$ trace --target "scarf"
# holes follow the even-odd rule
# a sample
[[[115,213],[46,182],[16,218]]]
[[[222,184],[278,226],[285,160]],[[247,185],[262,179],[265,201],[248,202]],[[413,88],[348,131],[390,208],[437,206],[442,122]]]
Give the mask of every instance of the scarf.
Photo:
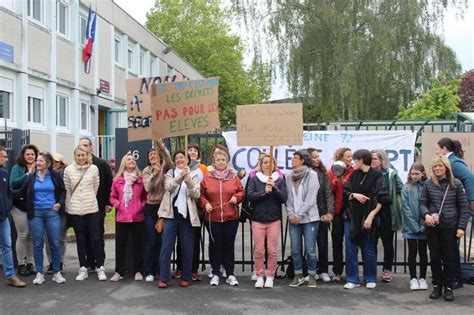
[[[178,213],[180,213],[183,217],[186,220],[188,211],[187,206],[187,187],[185,182],[184,179],[183,179],[177,189],[173,192],[172,196],[172,200],[176,200],[173,205],[175,207],[178,209]],[[180,178],[182,173],[182,169],[176,168],[175,167],[174,174],[174,178]],[[191,172],[190,175],[192,176]]]
[[[133,197],[133,191],[132,187],[136,180],[137,180],[137,176],[135,172],[131,173],[126,171],[124,171],[123,175],[125,182],[124,188],[123,191],[124,192],[123,196],[123,200],[126,208],[128,208],[128,206],[130,202]]]
[[[219,171],[215,169],[214,169],[213,173],[216,178],[223,180],[227,179],[229,175],[230,171],[228,168],[227,169],[223,171]]]
[[[292,172],[291,177],[293,184],[295,192],[298,193],[298,190],[301,182],[303,178],[306,174],[308,170],[308,167],[306,166],[302,166],[302,167],[295,169]]]

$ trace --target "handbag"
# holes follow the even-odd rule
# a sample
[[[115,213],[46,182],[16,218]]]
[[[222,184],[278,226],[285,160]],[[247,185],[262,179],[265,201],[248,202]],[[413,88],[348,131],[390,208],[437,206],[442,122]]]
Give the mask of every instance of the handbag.
[[[158,218],[158,219],[155,224],[155,228],[158,234],[159,232],[159,234],[163,233],[164,227],[164,218],[160,218],[162,217]]]
[[[437,224],[438,226],[440,217],[442,210],[442,209],[444,205],[448,190],[449,190],[449,184],[448,184],[441,203],[440,208],[438,212],[432,214],[433,221],[436,226]]]

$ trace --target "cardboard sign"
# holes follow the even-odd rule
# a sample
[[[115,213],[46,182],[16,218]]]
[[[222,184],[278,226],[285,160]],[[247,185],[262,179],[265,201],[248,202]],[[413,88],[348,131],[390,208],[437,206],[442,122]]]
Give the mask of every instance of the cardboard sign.
[[[237,107],[237,144],[240,146],[269,146],[292,145],[302,145],[303,141],[303,105],[300,103],[292,104],[266,104],[244,105]]]
[[[461,142],[464,153],[464,159],[471,171],[474,171],[474,133],[422,133],[422,162],[424,166],[428,176],[432,176],[431,167],[431,162],[435,155],[435,148],[439,140],[443,138],[450,138]]]
[[[151,98],[152,108],[152,121],[153,119],[152,131],[155,138],[165,138],[207,132],[220,128],[218,108],[218,92],[219,78],[208,78],[205,79],[153,85]]]
[[[128,120],[128,142],[153,139],[152,131],[151,124],[152,126],[151,103],[150,94],[152,85],[157,83],[174,82],[183,80],[182,76],[172,75],[174,76],[153,77],[134,79],[126,79],[126,85]]]

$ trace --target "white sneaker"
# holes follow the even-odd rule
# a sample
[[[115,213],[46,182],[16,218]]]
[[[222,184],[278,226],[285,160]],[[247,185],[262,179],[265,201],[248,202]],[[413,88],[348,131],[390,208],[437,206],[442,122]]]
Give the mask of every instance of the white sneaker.
[[[113,276],[110,279],[110,281],[114,282],[118,282],[118,281],[123,279],[123,275],[122,277],[118,272],[115,272]]]
[[[45,278],[43,274],[41,273],[37,273],[35,279],[33,280],[33,284],[42,285],[45,280]]]
[[[367,282],[366,284],[366,288],[369,289],[375,289],[376,287],[376,283],[374,282]]]
[[[231,275],[227,277],[226,282],[227,283],[232,286],[238,286],[239,283],[238,282],[235,276],[233,275]]]
[[[326,283],[328,282],[331,282],[331,278],[329,277],[328,273],[322,273],[319,275],[319,279],[323,279],[321,280]]]
[[[419,284],[419,290],[427,290],[428,288],[428,284],[424,278],[420,278],[418,282]]]
[[[253,271],[251,278],[252,281],[257,281],[258,278],[256,274],[256,271]]]
[[[211,279],[213,276],[213,272],[211,267],[209,270],[208,278]]]
[[[154,282],[154,278],[155,279],[153,275],[150,275],[146,276],[145,280],[147,283]]]
[[[102,267],[98,268],[96,272],[97,272],[97,276],[99,281],[105,281],[107,280],[107,276],[106,275],[104,266],[100,266]]]
[[[88,272],[86,267],[81,267],[79,270],[77,277],[76,275],[76,280],[78,281],[82,281],[86,279],[87,277],[88,279]]]
[[[255,283],[255,288],[263,288],[264,286],[264,281],[263,277],[257,277],[257,279]]]
[[[265,288],[273,288],[273,282],[274,278],[272,277],[267,277],[264,285]]]
[[[135,281],[142,281],[143,279],[143,277],[141,273],[140,272],[136,272],[138,273],[135,273],[135,278],[134,276]]]
[[[53,281],[59,284],[67,282],[66,281],[66,279],[62,276],[61,272],[58,272],[54,274],[52,278]]]
[[[213,286],[218,286],[219,284],[219,276],[215,275],[213,275],[210,281],[210,285]]]
[[[360,287],[360,284],[353,283],[349,282],[348,282],[344,285],[344,289],[351,290],[355,288]]]
[[[409,283],[410,287],[410,290],[415,291],[415,290],[419,290],[419,283],[417,278],[412,278]]]

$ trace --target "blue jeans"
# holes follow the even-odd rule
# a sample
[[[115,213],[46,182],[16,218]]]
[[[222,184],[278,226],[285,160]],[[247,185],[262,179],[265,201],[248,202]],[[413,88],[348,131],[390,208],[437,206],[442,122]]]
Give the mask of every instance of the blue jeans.
[[[194,231],[189,219],[189,214],[185,220],[176,210],[173,219],[164,219],[164,226],[162,236],[162,243],[159,262],[160,270],[160,280],[167,282],[171,281],[170,272],[170,267],[171,255],[175,247],[177,235],[179,234],[179,242],[178,246],[181,248],[182,260],[182,268],[181,279],[188,281],[191,281],[192,271],[192,265],[194,242]]]
[[[60,271],[61,256],[60,245],[60,217],[58,212],[51,209],[35,209],[34,217],[28,221],[33,240],[33,255],[37,272],[43,273],[43,262],[44,258],[43,254],[44,246],[44,235],[46,230],[49,245],[52,255],[52,262],[54,274]]]
[[[350,221],[346,219],[344,228],[345,236],[346,267],[346,282],[351,283],[360,284],[358,258],[358,245],[354,243],[350,236]],[[361,242],[362,242],[361,247],[363,259],[363,267],[364,278],[366,282],[376,282],[377,267],[376,246],[376,240],[370,241],[367,236],[363,235]]]
[[[145,276],[151,275],[153,276],[157,276],[159,272],[159,258],[161,246],[161,235],[157,233],[155,228],[155,224],[158,218],[156,214],[152,216],[145,216],[146,243],[145,252]]]
[[[15,272],[12,251],[11,231],[10,227],[9,218],[0,219],[0,244],[2,255],[3,269],[5,279],[9,279],[15,276]]]
[[[316,241],[318,233],[319,224],[318,220],[314,222],[299,224],[295,225],[290,223],[289,226],[292,258],[294,269],[295,274],[303,274],[303,261],[302,238],[304,238],[304,243],[307,262],[308,269],[308,273],[314,275],[316,274],[317,259],[316,254]]]

